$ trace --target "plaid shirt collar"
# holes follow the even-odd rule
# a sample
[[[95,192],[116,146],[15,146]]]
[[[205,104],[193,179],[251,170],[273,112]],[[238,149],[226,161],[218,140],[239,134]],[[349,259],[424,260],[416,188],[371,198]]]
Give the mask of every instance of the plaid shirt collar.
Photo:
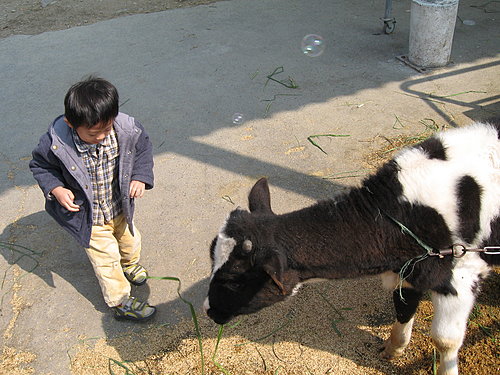
[[[83,141],[78,135],[78,134],[75,129],[72,129],[73,140],[74,140],[77,150],[82,153],[89,152],[91,152],[93,149],[96,150],[101,147],[110,147],[111,145],[111,135],[115,133],[114,126],[109,134],[107,135],[103,141],[97,144],[90,144]]]

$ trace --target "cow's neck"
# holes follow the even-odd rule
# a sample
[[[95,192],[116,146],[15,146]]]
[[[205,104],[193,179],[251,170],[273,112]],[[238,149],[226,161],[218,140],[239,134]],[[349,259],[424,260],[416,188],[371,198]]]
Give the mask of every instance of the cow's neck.
[[[281,223],[285,229],[281,239],[282,247],[287,249],[291,268],[299,272],[301,279],[318,278],[340,278],[357,277],[363,275],[378,274],[396,268],[401,265],[401,253],[395,250],[401,246],[401,241],[406,241],[394,224],[384,216],[384,208],[375,203],[368,191],[361,189],[354,189],[337,201],[326,201],[292,213],[281,216]]]

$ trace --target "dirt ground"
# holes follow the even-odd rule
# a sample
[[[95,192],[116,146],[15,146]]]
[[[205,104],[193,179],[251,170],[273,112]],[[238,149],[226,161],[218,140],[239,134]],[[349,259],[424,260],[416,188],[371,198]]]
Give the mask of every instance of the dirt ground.
[[[200,347],[192,321],[185,321],[173,327],[156,326],[137,334],[131,334],[111,341],[82,339],[81,345],[72,349],[72,371],[76,374],[100,375],[104,374],[149,375],[169,374],[246,375],[310,375],[314,374],[361,375],[423,375],[435,373],[436,355],[429,335],[432,316],[432,305],[428,299],[424,300],[418,310],[411,343],[402,357],[392,361],[380,360],[379,351],[384,339],[388,337],[393,318],[390,296],[378,287],[378,277],[357,280],[355,289],[350,281],[330,282],[308,285],[294,298],[253,315],[241,317],[226,325],[221,335],[216,325],[204,316],[198,316],[204,360],[202,365]],[[459,355],[461,374],[489,375],[500,370],[498,306],[500,286],[500,275],[497,270],[484,284],[482,294],[470,318],[466,339]],[[139,343],[149,343],[139,351],[135,349]]]
[[[187,320],[175,326],[147,326],[139,333],[132,333],[110,340],[81,337],[81,345],[70,349],[72,372],[77,375],[90,374],[234,374],[409,374],[432,374],[436,361],[429,334],[429,330],[433,312],[429,300],[424,301],[419,309],[411,344],[402,358],[389,362],[379,359],[378,352],[383,340],[388,336],[393,317],[390,295],[381,291],[376,278],[367,278],[359,281],[354,289],[349,281],[308,285],[296,298],[250,316],[243,317],[227,325],[221,335],[218,326],[203,316],[197,316],[200,331],[198,336],[192,320]],[[0,38],[21,34],[33,34],[91,24],[99,21],[132,14],[153,12],[212,3],[217,0],[2,0],[0,4]],[[467,337],[460,354],[460,364],[463,374],[487,375],[500,372],[500,325],[498,319],[500,308],[500,273],[497,268],[485,283],[482,293],[469,321]],[[32,354],[5,347],[0,355],[0,374],[34,374],[30,364],[35,358]],[[319,320],[311,321],[310,316],[317,316]]]
[[[156,12],[175,8],[188,7],[216,2],[218,0],[1,0],[0,5],[0,38],[18,34],[33,35],[48,31],[60,30],[94,23],[100,21],[132,14]]]

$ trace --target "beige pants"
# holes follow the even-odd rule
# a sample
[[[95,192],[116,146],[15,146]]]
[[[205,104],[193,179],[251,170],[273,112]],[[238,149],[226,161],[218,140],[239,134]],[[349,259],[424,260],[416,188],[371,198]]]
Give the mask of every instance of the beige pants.
[[[93,226],[90,241],[90,247],[85,249],[88,256],[93,267],[101,288],[105,301],[109,307],[113,307],[118,305],[126,298],[130,295],[131,287],[129,281],[125,278],[122,267],[133,264],[138,263],[141,251],[141,235],[135,226],[134,231],[135,237],[131,234],[124,215],[119,215],[111,221],[101,226]]]

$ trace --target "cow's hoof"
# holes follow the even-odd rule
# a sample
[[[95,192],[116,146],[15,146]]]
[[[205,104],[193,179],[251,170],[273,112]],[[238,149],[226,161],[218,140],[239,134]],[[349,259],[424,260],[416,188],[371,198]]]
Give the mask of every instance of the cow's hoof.
[[[403,348],[397,348],[393,345],[391,344],[390,340],[387,340],[384,344],[382,348],[380,350],[380,357],[387,360],[391,360],[395,358],[399,357],[403,354],[404,350],[404,346]]]

